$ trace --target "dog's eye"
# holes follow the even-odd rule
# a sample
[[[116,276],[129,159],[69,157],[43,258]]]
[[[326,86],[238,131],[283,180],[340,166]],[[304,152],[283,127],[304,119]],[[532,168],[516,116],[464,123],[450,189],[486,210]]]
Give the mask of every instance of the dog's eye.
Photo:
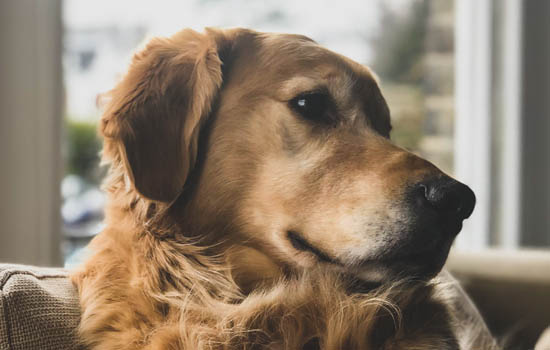
[[[290,107],[302,116],[303,118],[314,121],[329,121],[332,119],[330,115],[331,104],[330,97],[327,93],[321,92],[309,92],[301,94],[290,100]]]

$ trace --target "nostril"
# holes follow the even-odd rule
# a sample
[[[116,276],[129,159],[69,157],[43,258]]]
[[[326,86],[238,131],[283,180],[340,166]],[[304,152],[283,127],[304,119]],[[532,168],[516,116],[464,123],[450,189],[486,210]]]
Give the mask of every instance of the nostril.
[[[467,186],[454,180],[445,178],[429,182],[418,184],[418,192],[424,202],[429,206],[441,213],[452,215],[456,215],[457,219],[465,219],[471,215],[475,205],[475,196],[472,190]]]

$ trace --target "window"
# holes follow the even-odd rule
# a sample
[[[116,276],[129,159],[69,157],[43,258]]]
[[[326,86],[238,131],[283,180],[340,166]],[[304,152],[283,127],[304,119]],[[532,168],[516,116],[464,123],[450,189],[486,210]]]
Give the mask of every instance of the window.
[[[421,155],[473,187],[478,197],[478,208],[457,241],[457,246],[466,250],[491,246],[550,245],[550,235],[542,225],[535,237],[527,239],[528,233],[520,233],[522,227],[520,156],[521,142],[518,132],[521,93],[520,82],[520,7],[512,1],[477,4],[473,1],[433,0],[347,1],[309,1],[275,0],[259,2],[242,0],[222,1],[211,0],[138,2],[126,0],[116,2],[75,0],[64,2],[63,17],[65,25],[63,59],[66,92],[65,143],[66,174],[62,185],[64,204],[62,209],[67,259],[101,229],[104,195],[97,189],[104,171],[98,168],[100,142],[95,136],[95,128],[100,116],[97,101],[99,94],[110,89],[125,70],[133,52],[146,38],[157,35],[169,35],[184,27],[202,30],[204,26],[249,27],[262,31],[293,32],[307,35],[326,47],[372,67],[380,77],[383,92],[391,109],[394,127],[392,137],[396,143]]]

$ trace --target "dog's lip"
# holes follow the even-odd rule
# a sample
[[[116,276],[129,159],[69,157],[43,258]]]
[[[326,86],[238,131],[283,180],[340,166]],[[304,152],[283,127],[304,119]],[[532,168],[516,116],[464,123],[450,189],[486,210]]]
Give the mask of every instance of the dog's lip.
[[[404,245],[398,249],[392,249],[392,254],[384,254],[352,263],[347,263],[340,261],[321,250],[310,243],[298,232],[293,230],[287,230],[287,236],[288,240],[297,251],[310,253],[317,257],[319,261],[340,266],[346,269],[357,271],[375,266],[380,266],[400,274],[407,273],[407,276],[411,276],[423,278],[430,278],[436,275],[442,268],[447,258],[452,241],[434,241],[420,249],[415,249],[409,245]]]
[[[311,244],[296,231],[294,230],[287,230],[287,237],[291,244],[296,250],[301,251],[309,252],[313,254],[318,257],[322,261],[331,263],[335,263],[337,262],[326,253],[317,248]]]
[[[347,265],[340,261],[336,258],[331,256],[327,253],[316,247],[310,243],[300,234],[296,231],[292,230],[287,230],[287,237],[291,244],[296,250],[310,253],[317,257],[319,261],[326,263],[341,266]]]

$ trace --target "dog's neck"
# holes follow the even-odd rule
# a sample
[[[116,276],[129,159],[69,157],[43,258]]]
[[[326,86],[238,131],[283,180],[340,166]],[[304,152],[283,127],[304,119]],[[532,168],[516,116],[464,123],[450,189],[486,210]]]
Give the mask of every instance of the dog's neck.
[[[241,245],[234,245],[226,251],[226,261],[231,270],[232,276],[241,289],[243,293],[247,294],[259,288],[267,287],[285,277],[288,273],[287,269],[283,266],[281,266],[257,249]]]
[[[149,236],[151,240],[158,240],[166,243],[183,244],[190,241],[196,242],[204,248],[204,254],[214,256],[230,271],[230,276],[242,292],[246,294],[262,286],[267,286],[285,276],[286,268],[258,250],[248,246],[232,244],[228,239],[212,244],[213,239],[202,239],[201,232],[197,232],[194,227],[186,224],[185,215],[179,215],[178,220],[170,217],[170,211],[155,203],[145,200],[135,190],[128,190],[121,186],[109,186],[107,182],[105,186],[109,195],[107,210],[105,234],[124,245],[129,245],[140,236]],[[164,214],[169,215],[166,217],[159,216]],[[156,254],[162,254],[161,250]]]

